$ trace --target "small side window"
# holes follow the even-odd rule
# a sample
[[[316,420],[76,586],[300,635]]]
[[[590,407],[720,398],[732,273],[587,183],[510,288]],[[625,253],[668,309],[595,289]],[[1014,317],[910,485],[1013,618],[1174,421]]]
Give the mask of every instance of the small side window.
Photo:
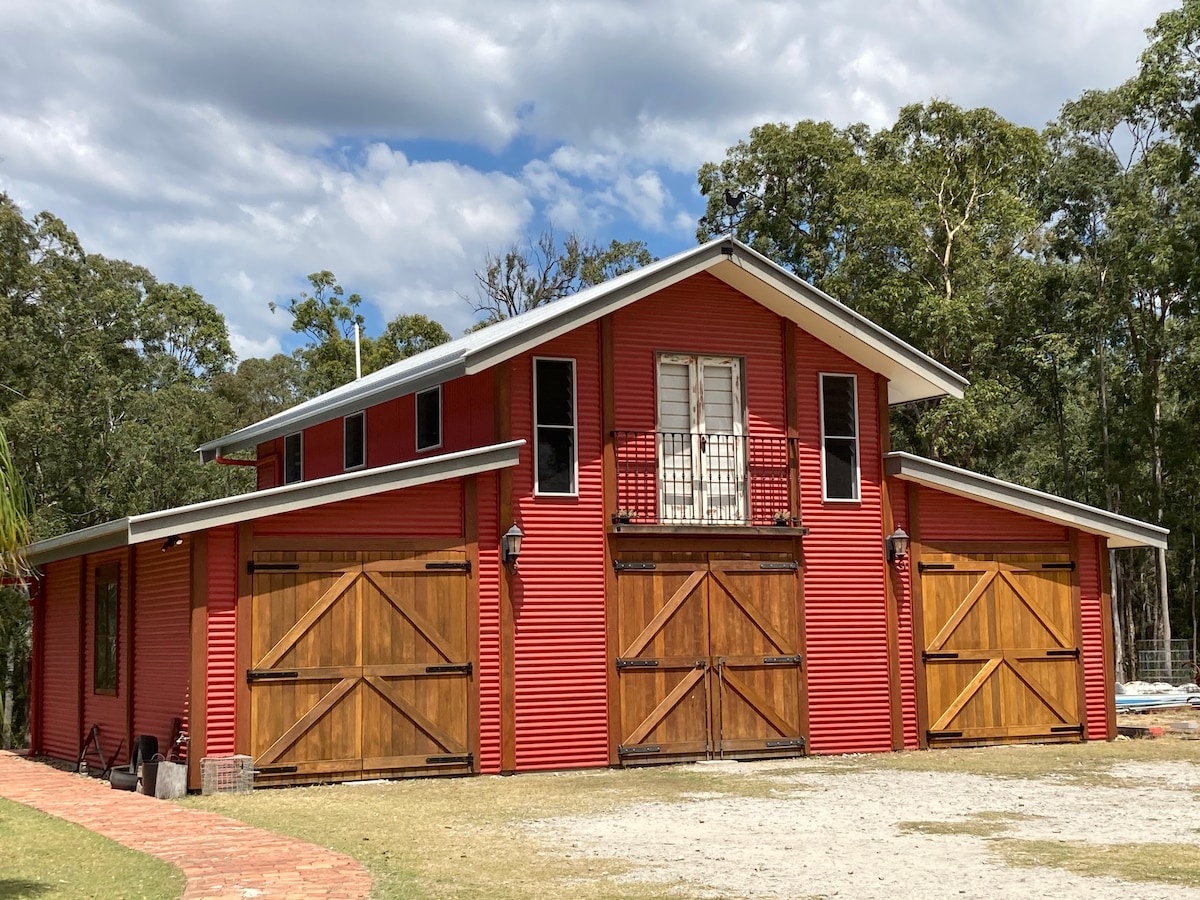
[[[119,568],[115,566],[106,566],[96,570],[95,577],[94,613],[95,619],[93,689],[96,694],[116,695],[118,682],[118,658]]]
[[[302,432],[285,436],[284,443],[284,480],[285,484],[302,481],[303,475],[303,448]]]
[[[349,470],[365,466],[365,413],[361,412],[344,417],[344,469]]]
[[[535,473],[535,494],[575,495],[577,491],[577,478],[574,360],[536,358],[534,362],[534,411],[536,468]]]
[[[852,375],[833,375],[821,374],[821,414],[822,420],[824,495],[826,500],[843,500],[856,501],[860,499],[859,480],[859,455],[858,451],[856,378]]]
[[[437,448],[442,445],[441,424],[441,387],[439,386],[416,394],[416,450],[420,452]]]

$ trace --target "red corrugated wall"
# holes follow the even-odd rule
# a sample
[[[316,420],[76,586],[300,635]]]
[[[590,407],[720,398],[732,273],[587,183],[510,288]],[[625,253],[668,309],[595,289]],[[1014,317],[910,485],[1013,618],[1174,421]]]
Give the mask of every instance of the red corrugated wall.
[[[142,544],[136,548],[134,690],[133,733],[155,735],[164,754],[170,748],[172,718],[185,719],[188,695],[190,644],[190,542],[165,552],[156,544]]]
[[[78,756],[82,736],[79,732],[79,679],[81,656],[79,645],[80,563],[78,558],[47,564],[44,574],[44,628],[37,636],[39,651],[42,655],[42,687],[40,696],[41,738],[40,752],[52,757],[74,761]]]
[[[515,617],[516,768],[520,770],[607,765],[607,731],[604,539],[605,527],[602,491],[600,373],[598,326],[592,323],[539,347],[538,356],[576,359],[579,497],[533,497],[532,358],[528,353],[511,361],[512,437],[527,439],[519,466],[512,471],[517,522],[525,532],[519,572],[512,582]]]
[[[479,594],[479,638],[480,768],[482,772],[495,774],[501,771],[500,636],[499,560],[498,477],[496,473],[486,473],[477,476],[479,560],[478,586]]]
[[[907,559],[894,568],[894,586],[897,604],[897,640],[904,747],[909,750],[919,747],[919,737],[913,627],[914,621],[911,588],[911,570]],[[911,535],[914,531],[909,521],[907,498],[907,483],[893,479],[889,483],[889,493],[895,526],[902,528]]]
[[[881,472],[877,392],[875,375],[803,331],[798,335],[795,360],[798,386],[802,522],[811,532],[804,540],[804,585],[811,751],[817,753],[885,751],[892,749],[884,559],[882,543]],[[854,503],[822,501],[819,377],[820,373],[857,374],[861,501]]]
[[[259,519],[255,524],[255,535],[326,535],[441,537],[463,535],[462,479],[453,479],[314,507]]]
[[[1087,738],[1093,740],[1106,740],[1108,733],[1108,706],[1105,663],[1105,652],[1102,614],[1100,554],[1106,552],[1106,541],[1093,535],[1080,533],[1077,566],[1081,597],[1081,649],[1083,658],[1087,719]]]
[[[1063,542],[1068,538],[1067,529],[1063,526],[926,487],[919,487],[920,536],[923,541],[947,540],[952,541],[993,541],[997,540]]]
[[[237,676],[236,667],[237,537],[235,525],[209,530],[207,538],[207,654],[205,732],[205,746],[192,748],[192,752],[204,756],[219,756],[235,754],[236,696]]]
[[[128,654],[130,650],[128,640],[128,618],[130,611],[128,549],[116,550],[87,557],[84,648],[82,661],[84,669],[84,727],[85,731],[95,724],[100,727],[101,741],[105,754],[118,763],[127,763],[131,752],[126,737],[126,691],[130,689],[127,676]],[[118,616],[117,689],[115,695],[97,694],[94,690],[95,628],[95,589],[97,568],[116,564],[119,568],[119,609]]]

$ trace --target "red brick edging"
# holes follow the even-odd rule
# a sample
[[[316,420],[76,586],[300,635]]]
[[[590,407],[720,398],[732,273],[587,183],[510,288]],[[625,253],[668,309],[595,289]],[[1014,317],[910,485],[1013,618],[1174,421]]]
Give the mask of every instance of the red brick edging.
[[[107,783],[29,761],[9,752],[0,752],[0,796],[84,827],[131,848],[154,856],[180,868],[187,879],[184,900],[243,900],[247,897],[346,900],[367,898],[372,882],[362,866],[350,857],[304,842],[284,837],[212,813],[190,809],[135,793],[111,789]]]

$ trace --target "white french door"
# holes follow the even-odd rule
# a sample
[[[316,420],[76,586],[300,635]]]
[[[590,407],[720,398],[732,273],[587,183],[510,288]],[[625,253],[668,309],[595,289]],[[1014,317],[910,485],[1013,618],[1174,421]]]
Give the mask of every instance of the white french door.
[[[712,357],[663,353],[658,359],[658,436],[660,519],[665,522],[727,524],[742,524],[746,517],[745,460],[741,360],[733,357]]]

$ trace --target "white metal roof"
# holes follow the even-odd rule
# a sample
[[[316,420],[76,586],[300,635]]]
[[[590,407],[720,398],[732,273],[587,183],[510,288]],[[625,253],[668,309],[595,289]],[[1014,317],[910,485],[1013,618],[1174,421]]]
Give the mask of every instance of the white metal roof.
[[[889,402],[898,403],[947,395],[962,397],[965,379],[732,237],[724,237],[656,262],[565,298],[474,332],[391,365],[198,448],[203,461],[275,438],[385,401],[484,370],[702,271],[708,272],[872,370],[889,378]]]
[[[893,452],[885,455],[885,470],[888,475],[922,484],[928,487],[1105,537],[1110,548],[1150,547],[1166,549],[1168,529],[1036,490],[903,452]]]
[[[26,552],[27,559],[35,566],[58,560],[188,533],[219,526],[369,495],[516,465],[523,439],[504,443],[343,474],[120,519],[55,537],[31,545]]]

